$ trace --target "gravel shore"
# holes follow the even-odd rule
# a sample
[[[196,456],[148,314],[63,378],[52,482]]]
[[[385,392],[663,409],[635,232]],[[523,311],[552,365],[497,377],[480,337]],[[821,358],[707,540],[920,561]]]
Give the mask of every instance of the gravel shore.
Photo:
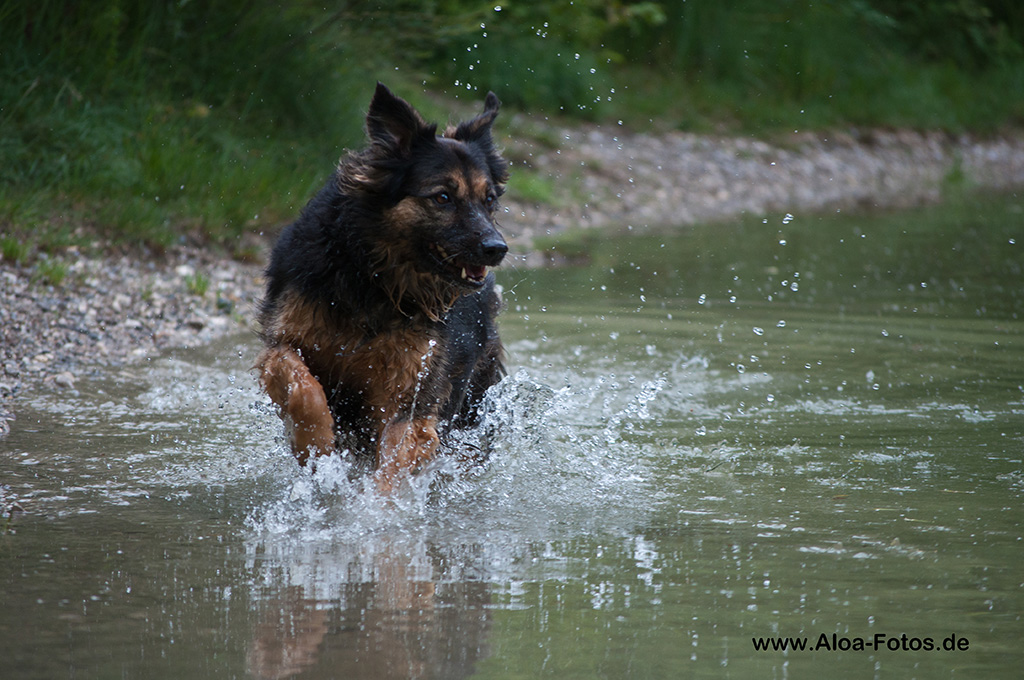
[[[108,367],[155,356],[168,348],[195,346],[227,333],[242,331],[249,325],[259,289],[260,266],[217,258],[204,250],[179,247],[156,259],[125,256],[87,257],[71,250],[59,256],[66,265],[64,281],[54,286],[38,276],[38,261],[24,266],[0,261],[0,435],[7,433],[18,393],[30,385],[53,389],[73,389],[79,376]]]
[[[597,126],[558,130],[559,148],[545,148],[530,142],[510,144],[505,151],[515,166],[525,165],[549,177],[558,210],[536,205],[515,206],[509,230],[528,243],[536,236],[570,227],[679,226],[725,219],[743,214],[761,215],[773,212],[806,212],[863,207],[904,208],[941,199],[945,186],[960,184],[970,188],[1005,190],[1024,185],[1024,136],[1019,134],[988,138],[908,131],[871,130],[836,133],[795,133],[775,142],[741,137],[715,137],[681,133],[658,135],[611,131]],[[540,255],[525,248],[530,264],[537,264]]]
[[[1007,189],[1024,185],[1024,136],[984,139],[902,131],[877,131],[836,134],[795,134],[783,141],[771,143],[750,138],[721,138],[680,133],[663,135],[633,134],[619,128],[589,127],[556,130],[557,141],[509,141],[505,150],[515,169],[526,166],[550,181],[551,200],[546,206],[505,200],[509,212],[502,220],[514,251],[526,266],[543,265],[547,256],[531,248],[534,238],[571,227],[604,228],[623,225],[682,225],[776,211],[805,212],[860,206],[897,207],[938,199],[951,177],[980,188]],[[48,389],[73,389],[80,376],[107,366],[156,356],[168,348],[198,345],[225,334],[251,328],[254,306],[261,290],[261,266],[218,257],[204,249],[181,247],[155,257],[87,255],[72,249],[54,256],[65,266],[64,279],[55,285],[41,275],[43,255],[20,264],[0,260],[0,436],[8,431],[18,395],[30,385]]]

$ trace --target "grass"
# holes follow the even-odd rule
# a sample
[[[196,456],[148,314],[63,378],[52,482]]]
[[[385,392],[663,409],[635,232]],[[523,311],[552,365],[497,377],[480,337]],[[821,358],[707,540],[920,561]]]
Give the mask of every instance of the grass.
[[[529,2],[505,4],[468,0],[431,4],[397,0],[386,7],[357,0],[329,10],[301,0],[150,3],[143,0],[97,0],[93,3],[0,1],[0,221],[5,261],[24,259],[34,250],[55,254],[70,245],[134,244],[157,250],[183,242],[213,243],[242,258],[256,257],[250,235],[272,230],[293,218],[329,173],[344,149],[362,144],[363,115],[377,78],[383,79],[431,118],[444,121],[453,107],[470,116],[488,88],[499,93],[508,110],[530,112],[537,122],[517,126],[541,148],[562,143],[550,129],[587,120],[645,128],[767,135],[799,129],[855,126],[901,126],[989,132],[1024,123],[1024,10],[993,0],[925,1],[905,5],[889,0],[830,3],[692,0],[685,3]],[[562,201],[544,177],[517,170],[511,195],[537,204]],[[21,256],[9,242],[28,244]]]
[[[12,236],[5,236],[0,239],[0,250],[4,261],[20,264],[26,260],[31,250],[30,245],[20,238]]]
[[[657,31],[656,39],[632,48],[635,59],[621,69],[619,91],[606,111],[635,125],[654,121],[664,126],[697,131],[773,132],[848,126],[902,127],[989,132],[1024,122],[1024,48],[1019,37],[997,53],[997,47],[982,65],[939,44],[940,56],[925,57],[932,43],[911,43],[906,36],[908,27],[871,7],[879,2],[837,3],[766,3],[759,0],[740,0],[727,4],[696,0],[689,2]],[[1016,30],[1024,34],[1024,12],[1018,12]]]
[[[205,297],[209,287],[210,281],[209,277],[200,272],[184,276],[184,281],[187,289],[190,294],[200,297]]]
[[[552,204],[555,199],[554,181],[551,177],[535,171],[519,167],[514,169],[509,185],[509,194],[511,198],[520,201],[537,204]]]
[[[60,260],[46,257],[39,260],[33,274],[33,279],[37,281],[41,281],[53,287],[59,287],[65,280],[68,270],[67,264]]]
[[[374,71],[373,50],[363,50],[359,33],[346,40],[342,29],[310,36],[309,23],[314,17],[302,2],[283,8],[276,3],[229,0],[213,8],[204,3],[148,3],[141,0],[99,0],[86,6],[57,0],[41,0],[30,7],[14,0],[0,0],[0,103],[0,221],[0,228],[7,236],[60,246],[54,235],[68,222],[82,228],[81,241],[139,244],[160,249],[185,240],[213,242],[232,250],[243,234],[290,219],[331,170],[343,148],[361,140],[361,109],[375,85],[363,70],[344,77],[345,51],[363,51],[362,66]]]

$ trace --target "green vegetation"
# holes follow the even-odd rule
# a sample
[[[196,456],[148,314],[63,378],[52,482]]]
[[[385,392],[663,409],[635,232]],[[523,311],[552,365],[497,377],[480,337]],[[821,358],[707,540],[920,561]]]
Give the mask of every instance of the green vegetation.
[[[0,253],[5,261],[17,264],[19,264],[27,258],[30,251],[30,246],[21,239],[11,236],[0,237]]]
[[[295,215],[345,148],[361,144],[362,114],[377,78],[386,81],[430,116],[446,120],[454,97],[466,113],[488,88],[497,91],[509,107],[550,116],[622,121],[631,126],[762,133],[850,125],[989,131],[1024,123],[1024,4],[1011,0],[859,0],[824,2],[777,0],[685,1],[577,0],[573,3],[461,0],[373,2],[354,0],[337,7],[306,1],[227,0],[219,3],[128,0],[36,0],[0,0],[0,230],[7,239],[30,240],[43,250],[110,240],[161,248],[183,240],[213,241],[246,258],[253,254],[241,235],[274,227]],[[537,180],[519,191],[545,201],[545,187]]]
[[[200,272],[193,274],[184,276],[186,288],[190,294],[200,297],[204,297],[209,287],[210,281],[209,277]]]
[[[60,286],[63,282],[67,274],[68,269],[66,263],[57,259],[43,257],[36,265],[33,275],[33,279],[37,281],[41,281],[55,287]]]

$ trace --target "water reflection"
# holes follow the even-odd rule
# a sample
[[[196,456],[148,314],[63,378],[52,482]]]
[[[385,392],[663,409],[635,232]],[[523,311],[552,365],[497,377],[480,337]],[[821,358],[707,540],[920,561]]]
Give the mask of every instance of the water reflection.
[[[255,346],[248,336],[76,382],[81,392],[39,390],[23,404],[11,436],[0,442],[0,483],[25,511],[0,539],[0,652],[14,677],[535,677],[812,676],[953,677],[966,674],[1013,677],[1021,662],[1021,501],[1024,496],[1024,324],[1018,234],[1011,201],[968,210],[842,221],[804,219],[712,226],[676,234],[631,235],[596,243],[587,266],[532,272],[504,271],[508,309],[502,321],[514,374],[489,395],[487,428],[467,435],[464,449],[491,451],[485,465],[454,459],[439,462],[392,500],[380,499],[344,459],[329,459],[312,472],[294,466],[276,418],[246,372]],[[825,653],[800,655],[753,651],[752,636],[903,634],[968,637],[973,647],[965,654]]]
[[[259,619],[247,657],[248,671],[257,678],[288,678],[317,667],[338,672],[353,678],[461,678],[470,676],[477,661],[487,655],[490,591],[487,581],[455,580],[445,573],[445,563],[464,564],[460,554],[442,555],[435,545],[384,538],[357,546],[339,545],[329,553],[320,548],[313,554],[268,555],[263,550],[253,557],[257,565],[267,560],[270,573],[262,573],[255,604]]]

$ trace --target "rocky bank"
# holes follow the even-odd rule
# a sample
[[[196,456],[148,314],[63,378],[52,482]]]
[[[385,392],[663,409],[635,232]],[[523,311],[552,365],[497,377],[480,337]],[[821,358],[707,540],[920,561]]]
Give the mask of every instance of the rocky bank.
[[[795,134],[777,141],[674,133],[659,135],[631,133],[616,126],[547,129],[545,135],[504,140],[513,170],[528,168],[527,174],[543,184],[544,203],[505,199],[507,213],[501,220],[521,265],[536,266],[547,262],[546,254],[533,248],[536,237],[573,228],[606,228],[624,225],[684,225],[778,211],[797,213],[861,206],[898,207],[939,199],[949,183],[1003,190],[1024,186],[1024,135],[1012,134],[990,139],[906,131],[865,131]],[[41,274],[43,255],[22,263],[0,261],[0,435],[7,432],[20,394],[30,387],[72,391],[81,376],[109,365],[142,360],[170,348],[193,346],[225,334],[250,328],[261,285],[261,266],[218,256],[205,249],[180,247],[156,257],[120,254],[94,255],[71,249],[53,256],[63,263],[65,275],[57,284]]]

